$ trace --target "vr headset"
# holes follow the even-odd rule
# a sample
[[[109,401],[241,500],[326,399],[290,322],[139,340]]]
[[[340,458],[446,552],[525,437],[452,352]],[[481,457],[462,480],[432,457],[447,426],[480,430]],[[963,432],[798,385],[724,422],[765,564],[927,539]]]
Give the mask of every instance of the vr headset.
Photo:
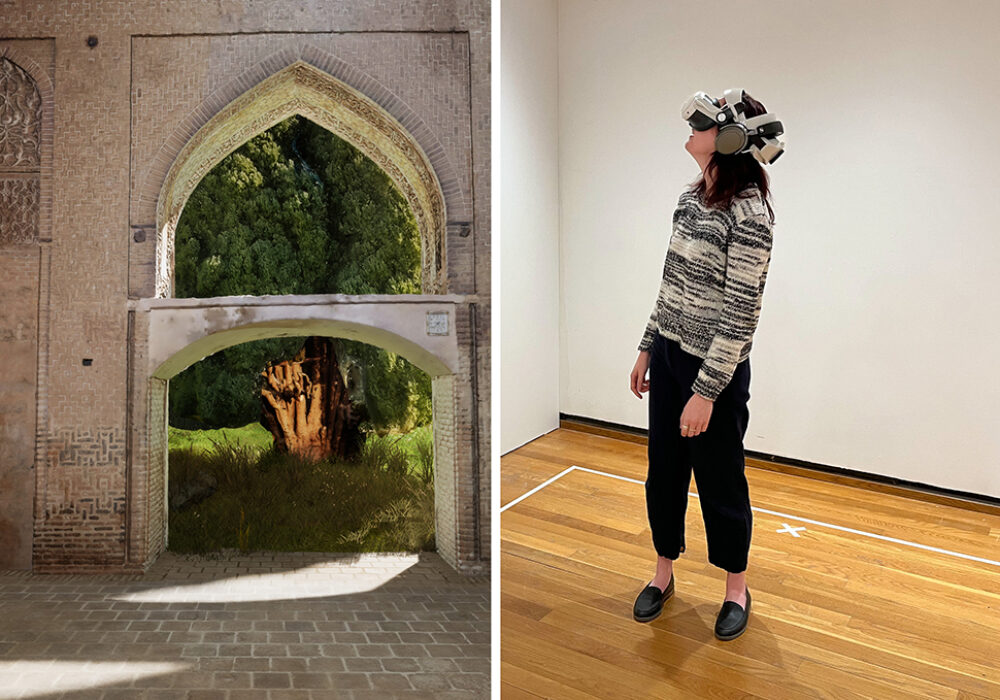
[[[719,131],[715,140],[715,150],[722,154],[731,156],[750,152],[755,159],[765,165],[773,163],[783,153],[785,144],[776,138],[784,132],[780,121],[771,113],[746,118],[742,89],[729,89],[724,92],[725,105],[720,105],[719,101],[699,90],[683,104],[681,115],[695,131],[704,131],[718,125]]]

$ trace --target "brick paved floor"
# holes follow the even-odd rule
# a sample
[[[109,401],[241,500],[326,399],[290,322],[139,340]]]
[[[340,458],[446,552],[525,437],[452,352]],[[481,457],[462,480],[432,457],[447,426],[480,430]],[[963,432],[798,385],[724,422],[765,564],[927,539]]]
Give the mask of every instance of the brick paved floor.
[[[463,578],[435,553],[404,554],[240,553],[229,551],[204,557],[164,553],[145,575],[43,575],[17,571],[0,571],[0,698],[117,700],[125,698],[227,700],[436,698],[460,700],[490,697],[490,589],[488,577]]]

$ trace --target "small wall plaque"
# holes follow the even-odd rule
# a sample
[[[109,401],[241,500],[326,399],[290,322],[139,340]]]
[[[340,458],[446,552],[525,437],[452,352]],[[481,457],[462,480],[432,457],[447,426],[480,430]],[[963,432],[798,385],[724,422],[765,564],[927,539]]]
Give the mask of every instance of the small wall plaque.
[[[448,312],[426,312],[426,331],[428,335],[449,335]]]

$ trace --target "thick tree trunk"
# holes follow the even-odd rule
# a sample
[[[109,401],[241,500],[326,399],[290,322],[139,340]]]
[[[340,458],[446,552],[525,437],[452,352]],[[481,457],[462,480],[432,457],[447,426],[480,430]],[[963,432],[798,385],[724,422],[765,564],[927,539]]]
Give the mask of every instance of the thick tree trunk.
[[[265,379],[262,389],[262,422],[273,434],[277,450],[316,460],[329,457],[348,458],[354,455],[360,447],[362,437],[358,426],[365,414],[364,404],[352,404],[337,362],[332,341],[326,337],[310,336],[293,360],[270,365],[262,373]]]

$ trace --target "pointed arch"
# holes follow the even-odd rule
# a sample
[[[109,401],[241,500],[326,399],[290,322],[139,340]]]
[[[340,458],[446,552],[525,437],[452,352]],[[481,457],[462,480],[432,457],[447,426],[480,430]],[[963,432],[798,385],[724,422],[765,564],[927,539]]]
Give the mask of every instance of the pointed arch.
[[[335,77],[301,60],[296,60],[240,95],[210,118],[181,149],[166,175],[157,201],[156,214],[157,244],[155,298],[173,296],[174,238],[177,224],[186,201],[203,177],[226,156],[251,138],[295,114],[311,120],[354,145],[383,169],[406,199],[414,214],[422,241],[422,289],[425,294],[446,293],[446,223],[445,200],[441,185],[427,155],[407,129],[388,112],[367,96]]]

